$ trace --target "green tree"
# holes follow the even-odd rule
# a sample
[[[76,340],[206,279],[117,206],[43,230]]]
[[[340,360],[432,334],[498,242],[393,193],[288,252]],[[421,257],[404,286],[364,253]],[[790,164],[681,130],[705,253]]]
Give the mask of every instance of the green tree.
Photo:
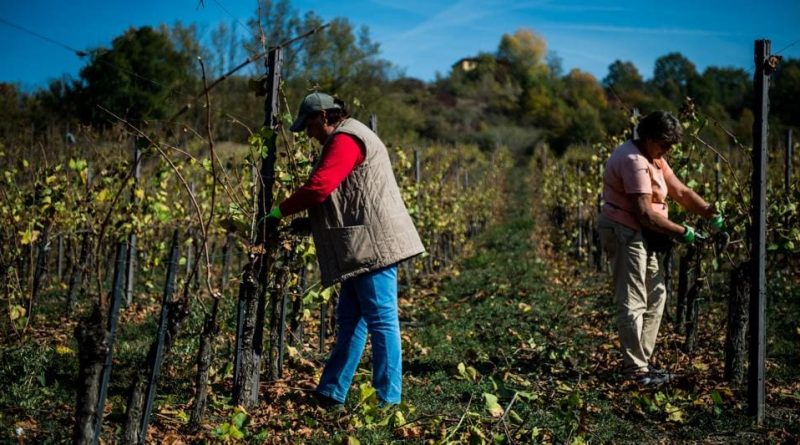
[[[792,126],[796,128],[800,127],[800,59],[789,59],[781,62],[777,71],[774,76],[770,97],[772,102],[772,109],[776,117],[785,125]]]
[[[702,73],[702,78],[710,90],[709,101],[719,103],[731,117],[738,117],[741,113],[744,107],[748,107],[752,99],[752,78],[745,70],[736,68],[709,67]]]
[[[607,88],[613,88],[617,94],[622,95],[629,91],[640,91],[644,90],[644,82],[642,77],[635,65],[629,61],[624,62],[617,60],[609,66],[607,75],[603,80],[603,86]]]
[[[106,126],[111,120],[110,116],[98,107],[101,106],[137,125],[146,119],[161,119],[168,116],[176,107],[176,99],[194,92],[185,85],[191,85],[190,55],[178,51],[167,33],[150,27],[132,28],[113,40],[111,49],[99,48],[91,51],[91,61],[79,72],[83,83],[80,91],[82,118],[97,126]]]
[[[690,90],[692,83],[697,81],[698,74],[693,63],[680,53],[675,52],[660,57],[655,61],[654,74],[652,83],[658,91],[676,107],[679,107],[683,102],[686,96],[690,95]]]
[[[497,58],[509,62],[513,74],[523,81],[528,79],[533,80],[541,75],[550,72],[545,60],[547,53],[547,45],[545,40],[531,29],[523,28],[518,30],[513,34],[504,34],[501,39],[497,52]]]

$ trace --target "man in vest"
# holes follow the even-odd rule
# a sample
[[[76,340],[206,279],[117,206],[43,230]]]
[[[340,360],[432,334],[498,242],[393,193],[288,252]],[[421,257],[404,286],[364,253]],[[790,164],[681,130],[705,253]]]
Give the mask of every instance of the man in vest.
[[[323,145],[321,155],[305,185],[272,210],[268,217],[277,219],[308,209],[323,287],[341,283],[337,315],[337,336],[335,345],[315,393],[324,406],[343,405],[364,349],[368,332],[371,338],[373,362],[373,384],[382,405],[400,404],[401,399],[402,377],[401,343],[397,304],[397,263],[424,252],[420,238],[401,198],[386,147],[374,132],[360,122],[348,116],[343,103],[326,94],[317,91],[304,98],[290,131],[303,132]]]

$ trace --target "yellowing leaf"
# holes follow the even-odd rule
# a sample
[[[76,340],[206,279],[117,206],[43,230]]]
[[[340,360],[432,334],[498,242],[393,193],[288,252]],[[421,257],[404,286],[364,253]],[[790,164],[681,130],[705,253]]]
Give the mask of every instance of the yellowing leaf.
[[[25,316],[26,312],[25,308],[19,305],[13,305],[10,309],[10,317],[11,321],[15,321]]]
[[[665,411],[667,414],[667,420],[671,422],[681,423],[685,421],[685,414],[680,408],[676,407],[669,403],[667,403],[665,407]]]
[[[144,194],[144,190],[140,188],[136,188],[134,192],[134,196],[139,200],[143,200],[145,195]]]
[[[108,189],[102,189],[96,194],[95,199],[98,202],[103,202],[108,200],[110,196],[109,197],[110,193]]]
[[[68,355],[73,355],[75,354],[73,350],[67,346],[65,345],[57,345],[55,348],[55,352],[59,355],[63,356]]]
[[[701,362],[696,362],[692,364],[692,366],[695,370],[702,371],[706,371],[709,369],[709,365],[705,363]]]
[[[20,244],[24,245],[28,245],[33,243],[39,238],[40,232],[36,230],[29,229],[18,234],[21,236]]]
[[[489,393],[482,393],[485,400],[485,407],[488,412],[494,417],[501,417],[504,411],[501,405],[499,405],[497,396]]]
[[[359,404],[364,402],[372,397],[377,397],[377,393],[375,388],[368,383],[364,383],[359,386],[360,391],[359,398]]]

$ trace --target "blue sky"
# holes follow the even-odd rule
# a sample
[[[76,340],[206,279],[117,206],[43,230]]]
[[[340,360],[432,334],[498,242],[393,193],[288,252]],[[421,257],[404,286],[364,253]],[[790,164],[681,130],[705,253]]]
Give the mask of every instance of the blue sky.
[[[561,57],[565,71],[576,67],[603,79],[609,65],[616,59],[632,61],[646,78],[651,77],[654,59],[669,52],[680,51],[702,70],[708,66],[733,66],[752,70],[753,41],[762,37],[772,40],[773,53],[797,41],[781,54],[800,59],[800,0],[728,1],[673,0],[668,2],[587,0],[558,1],[554,0],[389,0],[319,1],[295,0],[292,5],[300,11],[313,10],[324,18],[347,17],[355,24],[369,27],[372,39],[381,45],[383,56],[405,70],[408,75],[431,81],[438,72],[446,74],[453,63],[462,57],[495,50],[502,35],[523,27],[531,28],[545,38],[549,48]],[[220,22],[233,23],[232,15],[244,23],[256,10],[256,0],[204,0],[204,8],[195,0],[73,0],[68,2],[51,0],[0,0],[0,18],[35,31],[77,49],[110,46],[111,40],[129,27],[176,22],[197,23],[206,36]],[[0,22],[0,82],[17,82],[29,90],[65,74],[76,76],[84,61],[63,48],[16,30]]]

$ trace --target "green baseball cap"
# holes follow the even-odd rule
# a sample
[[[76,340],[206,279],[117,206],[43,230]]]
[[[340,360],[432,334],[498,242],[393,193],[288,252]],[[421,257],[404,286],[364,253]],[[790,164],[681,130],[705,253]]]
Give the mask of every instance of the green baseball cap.
[[[306,126],[306,119],[313,114],[320,111],[331,109],[337,109],[342,108],[335,101],[333,97],[327,94],[319,92],[315,92],[306,96],[301,103],[299,109],[297,116],[290,128],[290,131],[295,132],[300,132],[304,130]]]

